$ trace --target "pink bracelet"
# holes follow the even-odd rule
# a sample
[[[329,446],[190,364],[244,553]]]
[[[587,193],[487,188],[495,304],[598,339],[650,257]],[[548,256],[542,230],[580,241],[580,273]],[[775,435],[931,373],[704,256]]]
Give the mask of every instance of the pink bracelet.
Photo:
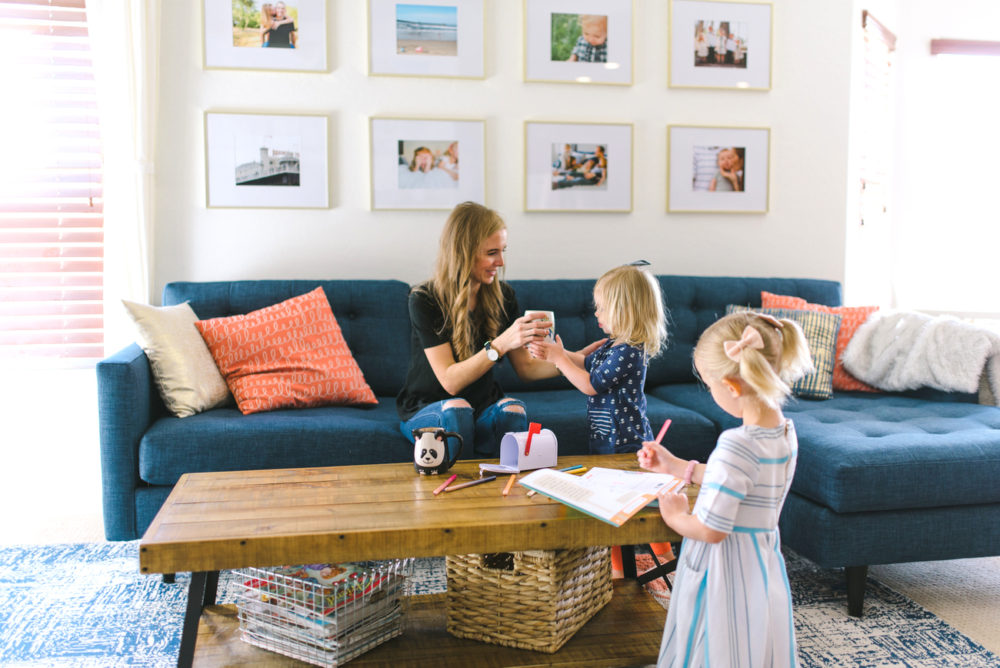
[[[690,460],[688,463],[685,471],[683,480],[685,485],[690,485],[692,481],[692,476],[695,468],[698,462],[695,460]]]

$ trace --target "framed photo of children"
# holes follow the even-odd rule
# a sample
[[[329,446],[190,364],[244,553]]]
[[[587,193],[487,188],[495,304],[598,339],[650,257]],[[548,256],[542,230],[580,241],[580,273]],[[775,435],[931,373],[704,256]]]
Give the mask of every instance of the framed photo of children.
[[[261,114],[205,112],[207,207],[306,208],[329,208],[328,135],[328,117],[324,115],[265,115]]]
[[[373,75],[426,76],[468,78],[484,78],[484,36],[485,32],[483,0],[368,0],[368,27],[369,33],[368,74]]]
[[[672,125],[668,127],[668,182],[667,211],[672,212],[767,213],[769,198],[769,144],[770,130],[765,128],[704,127]]]
[[[328,71],[326,0],[203,0],[204,67],[215,68],[301,71]]]
[[[668,85],[672,87],[729,88],[753,90],[769,90],[771,86],[773,7],[769,2],[727,2],[716,0],[670,0],[670,35]]]
[[[424,120],[393,118],[370,118],[371,153],[371,209],[400,209],[449,210],[459,203],[466,201],[485,203],[485,122],[481,120]]]
[[[525,41],[524,77],[525,81],[586,83],[632,85],[633,75],[633,0],[524,0]]]
[[[527,122],[525,126],[525,210],[530,211],[568,211],[629,212],[632,208],[632,147],[633,128],[632,124],[594,123]]]

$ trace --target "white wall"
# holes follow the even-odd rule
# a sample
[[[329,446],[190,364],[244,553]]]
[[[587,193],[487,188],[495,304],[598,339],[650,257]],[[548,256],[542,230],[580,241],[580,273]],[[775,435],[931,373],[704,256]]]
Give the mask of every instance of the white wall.
[[[414,283],[428,276],[445,212],[369,211],[368,118],[373,115],[478,118],[486,120],[487,204],[503,214],[510,231],[507,278],[595,277],[611,266],[641,257],[650,260],[656,273],[813,277],[837,280],[844,279],[850,45],[855,18],[851,3],[775,0],[772,88],[769,92],[667,88],[667,0],[635,0],[635,80],[632,87],[526,83],[522,79],[522,4],[513,0],[486,0],[486,76],[484,81],[366,76],[366,4],[360,0],[331,0],[328,5],[331,72],[316,74],[202,69],[201,1],[170,0],[163,14],[152,301],[158,303],[163,284],[171,280],[222,280],[252,278],[395,278]],[[202,115],[206,110],[328,113],[331,120],[331,209],[323,210],[206,209]],[[523,125],[526,120],[605,121],[634,123],[634,205],[630,214],[564,214],[523,212]],[[666,127],[669,123],[771,127],[770,210],[767,214],[666,214]]]

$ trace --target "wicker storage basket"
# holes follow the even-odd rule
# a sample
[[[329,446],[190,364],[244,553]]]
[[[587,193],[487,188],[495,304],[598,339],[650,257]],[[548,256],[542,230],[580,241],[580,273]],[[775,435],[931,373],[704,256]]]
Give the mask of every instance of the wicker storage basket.
[[[507,646],[551,653],[555,652],[598,611],[610,601],[613,594],[609,547],[591,547],[575,549],[488,554],[453,555],[447,557],[447,631],[454,636]]]

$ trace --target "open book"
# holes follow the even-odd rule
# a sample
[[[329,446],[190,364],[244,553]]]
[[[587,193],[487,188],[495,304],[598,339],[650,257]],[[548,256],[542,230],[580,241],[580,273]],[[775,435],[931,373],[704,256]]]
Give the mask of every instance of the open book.
[[[676,492],[683,491],[684,484],[682,480],[668,474],[648,473],[595,467],[580,476],[549,469],[536,470],[520,479],[519,484],[615,526],[621,526],[643,507],[656,500],[658,491],[665,487]]]

